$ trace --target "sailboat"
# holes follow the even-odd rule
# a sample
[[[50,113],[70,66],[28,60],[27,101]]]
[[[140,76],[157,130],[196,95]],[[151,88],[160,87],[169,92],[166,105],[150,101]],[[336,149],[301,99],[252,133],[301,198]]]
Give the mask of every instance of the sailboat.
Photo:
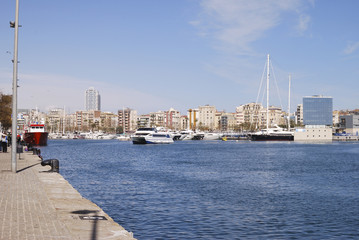
[[[249,136],[251,141],[293,141],[294,139],[294,133],[290,132],[290,128],[288,125],[288,131],[286,131],[282,128],[275,126],[275,128],[269,128],[269,77],[270,75],[269,70],[270,58],[268,53],[267,58],[267,98],[266,119],[266,129],[261,129],[263,130],[250,134]]]

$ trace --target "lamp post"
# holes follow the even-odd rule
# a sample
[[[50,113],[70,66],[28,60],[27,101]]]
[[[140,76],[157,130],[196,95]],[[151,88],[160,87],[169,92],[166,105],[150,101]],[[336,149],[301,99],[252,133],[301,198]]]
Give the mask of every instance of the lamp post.
[[[11,162],[11,169],[13,173],[16,173],[17,169],[16,153],[17,147],[16,142],[17,144],[17,79],[18,51],[18,31],[19,23],[18,25],[19,0],[16,0],[15,22],[10,22],[10,27],[14,28],[15,30],[14,49],[13,70],[13,85],[12,106],[12,141]]]

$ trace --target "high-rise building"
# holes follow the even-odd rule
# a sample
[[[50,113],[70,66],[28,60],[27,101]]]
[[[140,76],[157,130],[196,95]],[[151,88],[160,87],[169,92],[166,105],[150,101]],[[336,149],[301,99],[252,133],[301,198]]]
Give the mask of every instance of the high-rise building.
[[[100,95],[98,91],[93,87],[91,87],[85,91],[85,110],[88,111],[94,110],[95,111],[99,111],[101,110],[101,106]]]
[[[314,95],[316,96],[304,97],[303,98],[303,121],[304,125],[321,125],[332,126],[333,122],[333,117],[332,119],[333,111],[333,101],[332,97],[328,97],[319,95]]]

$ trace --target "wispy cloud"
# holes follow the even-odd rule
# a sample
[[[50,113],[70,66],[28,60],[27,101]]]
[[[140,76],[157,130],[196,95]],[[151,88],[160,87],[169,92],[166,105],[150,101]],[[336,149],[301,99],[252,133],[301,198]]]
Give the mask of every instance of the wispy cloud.
[[[310,16],[303,13],[304,5],[314,1],[307,2],[299,0],[275,0],[271,1],[255,0],[203,0],[201,3],[202,12],[198,20],[192,22],[193,25],[199,28],[202,36],[206,36],[215,39],[218,48],[230,50],[240,54],[249,54],[252,52],[251,43],[263,37],[266,32],[280,24],[283,19],[283,14],[291,11],[299,15],[299,22],[295,28],[302,33],[306,30],[310,21]]]
[[[309,15],[305,14],[301,14],[299,17],[299,21],[297,27],[298,32],[299,34],[303,34],[308,28],[309,24],[311,20],[311,17]]]
[[[348,43],[346,47],[343,51],[344,54],[349,55],[355,52],[359,49],[359,41],[357,42],[352,42]]]

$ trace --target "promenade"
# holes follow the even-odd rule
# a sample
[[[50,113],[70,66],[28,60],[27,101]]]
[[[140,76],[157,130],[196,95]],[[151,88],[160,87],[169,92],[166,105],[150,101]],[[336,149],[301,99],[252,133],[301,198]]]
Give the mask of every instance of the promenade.
[[[128,232],[122,227],[111,219],[104,211],[95,204],[81,196],[59,173],[45,172],[51,169],[49,166],[41,166],[39,157],[31,152],[26,152],[22,153],[19,160],[19,154],[17,154],[17,173],[11,173],[11,147],[7,153],[0,153],[0,240],[7,240],[19,239],[24,240],[29,239],[44,240],[57,239],[88,239],[95,240],[106,239],[110,240],[115,239],[124,240],[133,239],[132,234]],[[61,171],[61,159],[60,162],[60,173]]]

